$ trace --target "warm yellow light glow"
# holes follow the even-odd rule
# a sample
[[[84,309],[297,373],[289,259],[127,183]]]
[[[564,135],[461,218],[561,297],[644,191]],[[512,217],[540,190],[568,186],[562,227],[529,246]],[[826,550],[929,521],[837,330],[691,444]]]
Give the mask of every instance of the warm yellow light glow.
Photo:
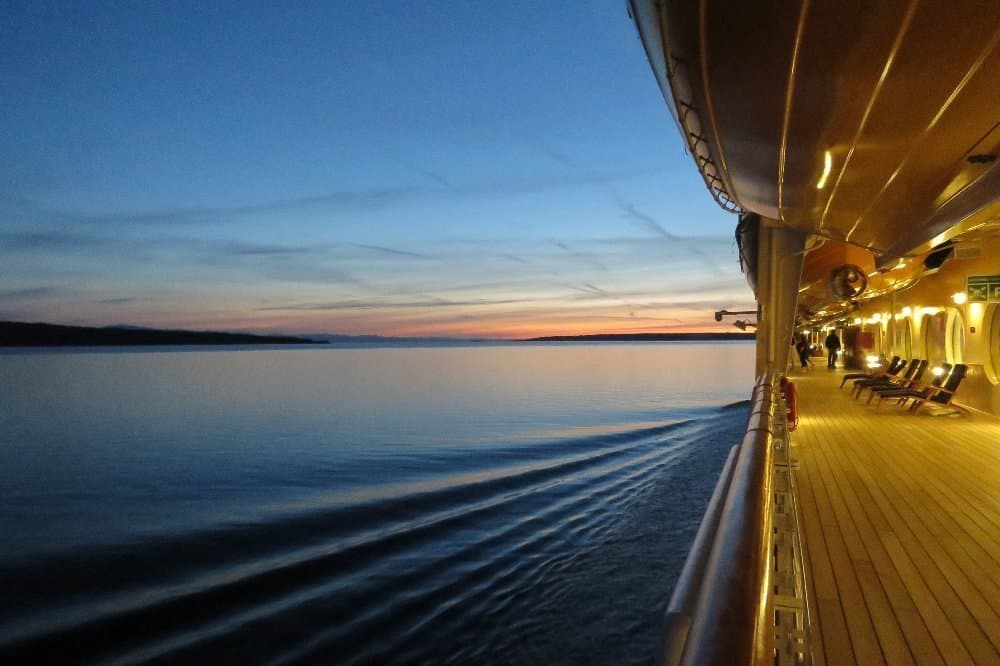
[[[941,313],[943,309],[936,307],[924,307],[919,310],[922,315],[930,315],[932,316]]]
[[[853,323],[856,325],[860,325],[862,322],[862,318],[860,317],[856,317],[855,319],[854,317]]]
[[[894,266],[892,270],[896,270],[901,269],[906,267],[906,261],[902,259],[900,259],[896,266]]]
[[[944,369],[940,367],[936,367],[932,368],[932,373],[936,376],[940,376],[944,374]]]
[[[878,323],[882,318],[882,314],[880,313],[874,313],[871,317],[870,321],[872,322],[870,323]]]
[[[878,363],[880,359],[878,355],[867,355],[865,360],[869,363]]]
[[[824,166],[822,174],[816,185],[817,189],[823,189],[825,186],[832,167],[832,155],[830,151],[826,149],[824,156]]]
[[[975,302],[970,304],[969,310],[969,314],[973,321],[974,322],[978,321],[982,316],[983,314],[983,303]]]
[[[969,296],[964,292],[958,292],[953,294],[951,298],[955,304],[961,305],[967,302]]]
[[[906,306],[902,308],[901,313],[904,316],[909,316],[911,315],[913,311],[911,307],[907,306]]]

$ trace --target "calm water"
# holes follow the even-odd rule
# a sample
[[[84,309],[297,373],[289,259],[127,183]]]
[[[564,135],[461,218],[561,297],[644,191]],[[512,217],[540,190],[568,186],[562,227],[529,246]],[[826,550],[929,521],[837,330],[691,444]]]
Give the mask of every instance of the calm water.
[[[133,662],[151,659],[347,663],[648,663],[656,645],[662,613],[727,450],[739,439],[746,420],[746,401],[752,382],[753,347],[747,343],[643,343],[348,349],[9,351],[0,355],[0,661]]]

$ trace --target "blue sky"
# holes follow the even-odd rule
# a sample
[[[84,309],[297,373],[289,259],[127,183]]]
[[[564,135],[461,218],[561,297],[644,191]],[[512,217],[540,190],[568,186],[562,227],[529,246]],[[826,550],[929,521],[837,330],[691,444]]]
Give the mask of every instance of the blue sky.
[[[424,335],[516,336],[568,332],[710,330],[714,308],[751,306],[751,296],[739,273],[731,234],[735,219],[715,206],[681,144],[622,2],[409,3],[9,3],[0,27],[0,153],[0,318],[100,325],[118,323],[204,328]]]

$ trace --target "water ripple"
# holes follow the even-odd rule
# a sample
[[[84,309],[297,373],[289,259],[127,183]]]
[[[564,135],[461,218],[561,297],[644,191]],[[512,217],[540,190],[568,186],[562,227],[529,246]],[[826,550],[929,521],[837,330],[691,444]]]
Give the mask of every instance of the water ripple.
[[[10,662],[36,661],[136,663],[150,660],[247,654],[277,663],[317,660],[345,663],[479,660],[525,650],[571,601],[573,585],[612,544],[633,542],[651,526],[629,534],[622,525],[647,507],[658,486],[660,500],[678,513],[699,515],[725,451],[745,419],[745,410],[726,409],[692,420],[515,446],[475,450],[478,468],[470,460],[449,466],[458,473],[407,483],[320,494],[267,509],[254,521],[217,526],[212,529],[107,545],[39,560],[7,562],[0,570],[0,586],[7,596],[0,622],[0,659]],[[671,469],[680,464],[702,468],[702,491],[665,487]],[[710,442],[712,460],[698,462]]]

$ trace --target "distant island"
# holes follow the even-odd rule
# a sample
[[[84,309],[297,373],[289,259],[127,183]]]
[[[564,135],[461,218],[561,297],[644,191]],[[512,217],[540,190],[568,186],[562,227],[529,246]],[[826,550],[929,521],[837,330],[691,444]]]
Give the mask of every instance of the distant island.
[[[342,344],[366,346],[403,346],[408,345],[431,346],[446,346],[470,344],[504,342],[499,340],[484,338],[422,337],[395,337],[372,334],[356,335],[321,333],[303,333],[297,334],[308,338],[333,344]]]
[[[318,341],[301,337],[260,335],[237,333],[166,330],[127,326],[95,327],[65,326],[52,324],[0,321],[0,347],[116,346],[173,345],[246,345],[305,344],[327,344],[322,340]]]
[[[656,333],[569,335],[534,337],[522,340],[526,342],[609,341],[713,341],[754,340],[756,334],[743,332],[739,333],[709,333]]]

